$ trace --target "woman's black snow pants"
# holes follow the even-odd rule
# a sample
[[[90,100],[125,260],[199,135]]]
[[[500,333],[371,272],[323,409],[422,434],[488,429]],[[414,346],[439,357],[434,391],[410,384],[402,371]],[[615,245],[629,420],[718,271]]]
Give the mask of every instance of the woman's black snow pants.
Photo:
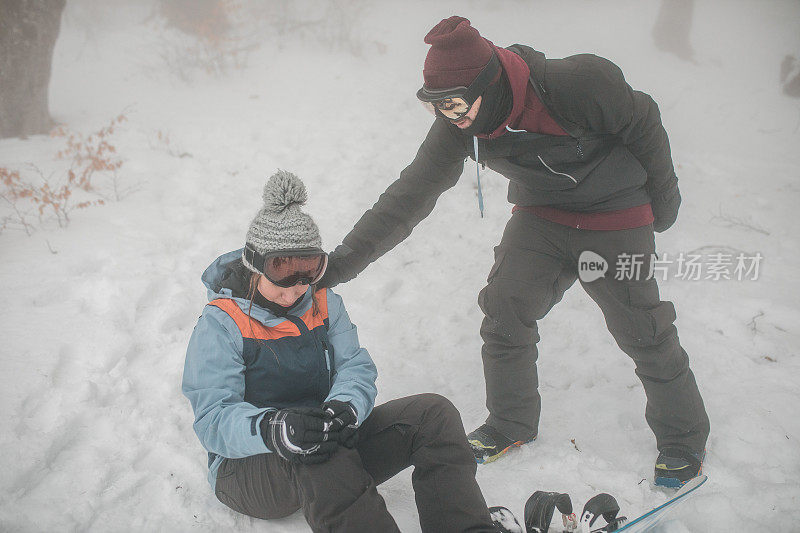
[[[486,504],[475,478],[476,462],[467,442],[459,411],[445,398],[435,394],[421,394],[390,401],[375,408],[359,430],[358,444],[355,449],[340,448],[327,462],[315,465],[292,464],[271,453],[239,459],[224,459],[220,465],[216,483],[216,495],[221,502],[238,512],[262,519],[286,517],[301,508],[311,529],[316,532],[385,532],[400,531],[375,487],[409,466],[414,466],[412,480],[422,532],[483,532],[494,531]]]

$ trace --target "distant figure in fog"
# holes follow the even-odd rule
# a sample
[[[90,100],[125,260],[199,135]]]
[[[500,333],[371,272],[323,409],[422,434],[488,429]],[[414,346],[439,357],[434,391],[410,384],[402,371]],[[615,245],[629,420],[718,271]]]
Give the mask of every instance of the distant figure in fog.
[[[800,62],[794,55],[787,55],[781,63],[780,78],[783,93],[791,97],[800,98]]]
[[[661,50],[673,54],[681,59],[688,61],[694,61],[694,51],[689,39],[692,22],[692,17],[694,5],[694,0],[663,0],[652,32],[655,45]]]

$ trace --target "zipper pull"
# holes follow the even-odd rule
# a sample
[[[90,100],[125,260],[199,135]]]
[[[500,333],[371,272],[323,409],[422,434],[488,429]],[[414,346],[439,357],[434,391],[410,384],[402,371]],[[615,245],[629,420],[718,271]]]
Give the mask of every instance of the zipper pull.
[[[321,344],[323,348],[326,365],[329,372],[329,384],[332,377],[333,367],[333,363],[331,360],[329,351],[327,343],[324,341],[322,341]]]

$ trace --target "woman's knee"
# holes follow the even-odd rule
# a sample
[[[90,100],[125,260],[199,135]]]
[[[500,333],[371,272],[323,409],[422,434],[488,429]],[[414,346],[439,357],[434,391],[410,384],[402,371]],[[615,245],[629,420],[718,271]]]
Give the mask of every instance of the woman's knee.
[[[436,393],[423,393],[419,395],[421,401],[430,409],[444,416],[451,416],[456,415],[460,416],[458,410],[448,398]]]
[[[433,393],[423,393],[396,399],[377,407],[374,413],[377,417],[370,416],[365,424],[365,428],[369,428],[369,433],[373,434],[389,427],[405,428],[400,431],[412,438],[417,438],[422,434],[429,436],[449,430],[457,429],[463,433],[463,427],[459,411],[450,400],[439,394]]]
[[[460,413],[453,403],[444,396],[434,393],[425,393],[418,395],[419,401],[422,407],[422,414],[420,426],[445,430],[450,428],[463,433],[463,426]]]

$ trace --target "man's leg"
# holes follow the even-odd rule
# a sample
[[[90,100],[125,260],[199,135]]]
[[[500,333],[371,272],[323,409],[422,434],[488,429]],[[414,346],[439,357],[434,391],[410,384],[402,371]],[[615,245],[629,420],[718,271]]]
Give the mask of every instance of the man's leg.
[[[421,394],[390,401],[375,408],[360,429],[357,449],[365,468],[377,483],[381,483],[407,467],[414,465],[412,480],[422,532],[483,532],[494,531],[485,500],[475,479],[476,465],[473,455],[467,442],[459,412],[447,398],[434,394]]]
[[[513,214],[506,227],[501,242],[495,249],[495,263],[490,272],[487,285],[479,294],[479,304],[485,316],[480,330],[484,343],[482,351],[489,416],[486,423],[512,440],[527,441],[537,436],[541,402],[538,390],[538,378],[536,364],[538,353],[536,344],[539,340],[537,322],[557,303],[576,278],[576,271],[570,266],[567,250],[567,228],[541,219],[529,213],[519,211]]]
[[[686,353],[680,344],[674,322],[676,317],[673,303],[661,301],[656,280],[648,278],[650,261],[655,249],[652,225],[635,229],[607,232],[573,230],[572,251],[576,260],[582,250],[591,250],[604,257],[609,263],[609,271],[605,277],[589,283],[582,283],[583,287],[602,310],[609,330],[622,350],[635,361],[637,375],[643,384],[647,399],[645,417],[655,435],[659,451],[671,447],[681,448],[696,454],[702,453],[709,433],[709,421]],[[616,280],[613,270],[621,254],[639,254],[643,259],[640,274],[632,279]],[[621,273],[632,274],[633,270],[627,269]]]

